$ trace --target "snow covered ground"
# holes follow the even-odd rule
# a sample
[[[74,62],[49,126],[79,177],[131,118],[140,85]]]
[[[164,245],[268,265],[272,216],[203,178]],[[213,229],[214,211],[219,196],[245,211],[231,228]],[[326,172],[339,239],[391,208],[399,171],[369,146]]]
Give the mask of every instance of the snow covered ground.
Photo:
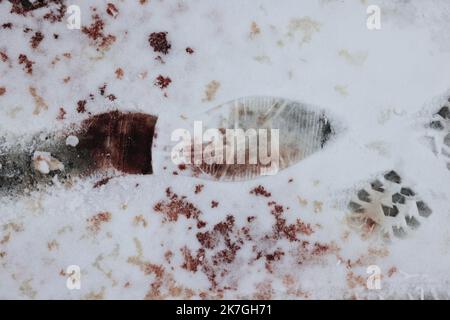
[[[277,96],[306,102],[324,109],[340,125],[332,141],[322,150],[275,175],[244,182],[216,182],[167,173],[159,175],[122,175],[99,184],[102,177],[94,176],[67,184],[0,198],[0,299],[69,299],[254,298],[259,299],[448,298],[450,294],[450,175],[444,154],[434,153],[426,137],[431,131],[426,127],[450,96],[450,3],[445,0],[406,0],[228,1],[134,0],[56,1],[33,11],[11,13],[13,0],[0,2],[0,133],[6,145],[45,131],[57,131],[95,114],[112,110],[133,111],[175,118],[188,114],[199,113],[238,97],[257,95]],[[348,204],[361,188],[393,169],[401,176],[402,184],[412,188],[433,212],[402,239],[393,237],[388,241],[375,232],[364,234],[350,226]],[[67,29],[64,5],[78,5],[81,10],[81,30]],[[366,25],[368,5],[378,5],[381,10],[381,30],[369,30]],[[165,32],[171,47],[156,52],[149,43],[149,34]],[[380,269],[380,289],[367,287],[369,265]],[[71,289],[70,267],[74,265],[81,269],[80,289]]]

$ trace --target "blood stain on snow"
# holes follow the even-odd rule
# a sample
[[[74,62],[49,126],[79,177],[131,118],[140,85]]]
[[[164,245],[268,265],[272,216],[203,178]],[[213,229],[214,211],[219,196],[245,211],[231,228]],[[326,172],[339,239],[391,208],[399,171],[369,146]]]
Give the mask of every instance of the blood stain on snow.
[[[118,79],[122,79],[124,75],[124,72],[122,68],[117,68],[115,72],[116,78]]]
[[[107,14],[113,17],[114,18],[116,18],[119,12],[119,11],[116,6],[112,3],[108,3],[107,6],[106,10]]]
[[[197,194],[201,192],[203,190],[204,186],[203,184],[199,184],[195,186],[195,190],[194,193]]]
[[[166,54],[170,51],[171,46],[170,42],[167,39],[167,32],[155,32],[151,33],[148,39],[150,46],[153,48],[154,52],[161,52],[162,54]]]
[[[165,77],[161,75],[160,75],[156,78],[155,83],[155,85],[159,87],[160,89],[164,89],[168,87],[172,81],[170,77]]]
[[[102,186],[107,184],[111,179],[111,177],[106,177],[104,178],[99,180],[94,184],[93,188],[98,188]]]
[[[271,196],[271,193],[267,191],[266,190],[262,185],[260,185],[254,188],[254,189],[250,191],[250,194],[253,194],[257,196],[262,195],[260,196],[269,197]]]
[[[77,103],[77,109],[76,109],[78,113],[85,113],[86,111],[86,105],[87,101],[85,100],[79,100]]]
[[[95,45],[97,46],[97,50],[106,50],[116,41],[116,37],[113,35],[104,33],[104,28],[105,24],[98,14],[92,14],[92,21],[91,25],[82,27],[82,32],[88,36],[89,38],[93,40]]]
[[[28,57],[24,54],[20,54],[18,58],[18,63],[22,65],[22,64],[24,65],[23,69],[26,73],[31,75],[33,72],[33,64],[35,64],[35,62],[28,59]]]
[[[166,220],[169,221],[177,221],[180,216],[183,216],[187,219],[195,219],[197,222],[197,226],[201,227],[205,226],[205,222],[200,219],[201,211],[191,203],[187,201],[185,196],[180,196],[175,193],[168,187],[166,190],[166,195],[167,199],[160,201],[154,205],[153,210],[159,213],[163,213]]]
[[[82,124],[81,132],[76,135],[79,137],[79,148],[90,153],[94,161],[95,168],[103,168],[112,167],[124,173],[135,174],[152,174],[152,156],[151,149],[156,121],[157,118],[151,115],[140,113],[122,113],[117,111],[107,113],[99,114],[85,120]]]
[[[105,223],[110,221],[112,216],[111,213],[107,212],[101,212],[86,220],[88,221],[88,229],[89,230],[96,233],[100,231],[101,225]]]
[[[33,36],[30,41],[31,47],[34,49],[36,49],[44,38],[44,35],[40,32],[36,32]]]

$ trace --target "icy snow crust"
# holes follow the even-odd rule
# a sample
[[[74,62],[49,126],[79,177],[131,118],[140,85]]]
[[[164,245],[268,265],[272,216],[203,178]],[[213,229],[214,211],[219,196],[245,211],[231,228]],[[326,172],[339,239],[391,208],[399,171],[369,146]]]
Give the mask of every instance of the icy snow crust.
[[[201,180],[170,171],[163,174],[143,176],[115,176],[109,180],[100,174],[60,186],[57,175],[52,186],[15,197],[7,196],[0,198],[0,298],[61,298],[65,299],[222,298],[340,299],[355,298],[448,298],[450,285],[450,206],[450,175],[444,159],[433,152],[426,138],[428,124],[450,94],[450,3],[446,1],[372,1],[381,7],[382,30],[370,31],[366,28],[366,6],[364,1],[149,1],[113,1],[115,10],[102,1],[71,1],[81,7],[82,25],[89,28],[99,17],[105,26],[98,37],[66,28],[64,19],[53,23],[43,16],[58,3],[23,15],[11,14],[11,2],[0,2],[0,22],[13,25],[0,28],[0,62],[0,86],[6,89],[0,97],[0,129],[4,143],[15,149],[17,136],[25,140],[41,132],[58,131],[95,114],[111,110],[136,111],[173,118],[205,111],[236,98],[255,95],[274,96],[318,105],[344,125],[334,141],[324,149],[273,176],[238,183]],[[389,170],[395,170],[434,212],[404,239],[360,236],[347,222],[348,204],[359,189]],[[166,54],[153,50],[148,40],[152,32],[165,32],[171,45]],[[380,291],[366,289],[367,266],[378,265],[382,275]],[[81,290],[69,290],[66,286],[70,264],[81,268]],[[31,40],[38,30],[45,38],[33,49]],[[30,74],[23,59],[22,54],[34,63]]]

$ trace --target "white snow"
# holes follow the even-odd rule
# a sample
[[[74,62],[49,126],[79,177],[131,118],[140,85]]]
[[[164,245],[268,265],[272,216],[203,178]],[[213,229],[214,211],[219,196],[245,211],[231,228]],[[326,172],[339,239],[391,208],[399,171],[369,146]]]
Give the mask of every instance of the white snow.
[[[33,164],[35,169],[41,173],[43,174],[47,174],[51,172],[52,171],[60,170],[60,171],[64,170],[64,166],[60,161],[53,157],[51,155],[49,152],[37,151],[35,151],[32,158]]]
[[[78,145],[79,141],[78,137],[74,136],[75,135],[71,135],[66,138],[66,145],[70,146],[75,147]]]

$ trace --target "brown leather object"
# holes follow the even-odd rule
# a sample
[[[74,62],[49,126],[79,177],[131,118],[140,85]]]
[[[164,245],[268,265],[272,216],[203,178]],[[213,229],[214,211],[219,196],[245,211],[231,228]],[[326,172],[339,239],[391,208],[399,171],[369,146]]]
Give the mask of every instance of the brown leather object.
[[[131,174],[150,174],[153,172],[152,167],[152,143],[157,117],[151,115],[140,113],[124,113],[117,111],[100,114],[91,117],[82,123],[82,130],[79,136],[79,142],[77,149],[86,152],[91,155],[95,168],[106,168],[111,166],[120,171]]]

